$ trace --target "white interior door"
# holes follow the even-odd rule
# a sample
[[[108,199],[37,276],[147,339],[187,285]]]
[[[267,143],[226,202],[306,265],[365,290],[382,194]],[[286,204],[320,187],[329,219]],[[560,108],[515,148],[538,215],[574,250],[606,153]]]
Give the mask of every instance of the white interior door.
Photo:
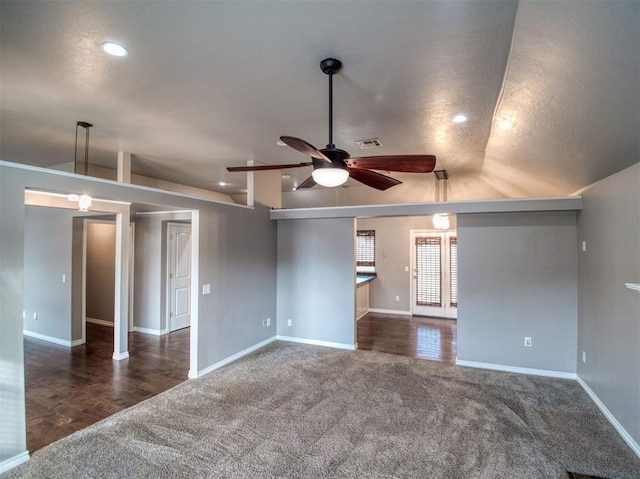
[[[412,256],[412,314],[416,315],[452,318],[457,318],[457,238],[455,233],[411,231]]]
[[[169,309],[168,328],[170,332],[190,326],[191,312],[191,225],[184,224],[170,223],[168,227],[169,241]]]

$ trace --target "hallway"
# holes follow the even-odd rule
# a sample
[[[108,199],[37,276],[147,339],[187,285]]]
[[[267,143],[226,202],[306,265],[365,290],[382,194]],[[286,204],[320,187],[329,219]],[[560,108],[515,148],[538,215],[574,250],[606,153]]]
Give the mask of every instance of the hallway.
[[[357,321],[357,349],[376,351],[455,364],[457,349],[457,323],[455,319],[447,319],[413,316],[401,316],[369,312],[366,316]]]

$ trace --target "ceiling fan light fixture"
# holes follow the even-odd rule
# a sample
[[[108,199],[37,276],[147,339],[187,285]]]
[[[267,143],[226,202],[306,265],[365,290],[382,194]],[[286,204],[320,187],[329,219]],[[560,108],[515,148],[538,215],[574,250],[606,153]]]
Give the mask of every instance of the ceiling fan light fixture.
[[[345,183],[349,177],[348,169],[324,167],[315,169],[312,173],[313,180],[319,185],[327,187],[336,187]]]

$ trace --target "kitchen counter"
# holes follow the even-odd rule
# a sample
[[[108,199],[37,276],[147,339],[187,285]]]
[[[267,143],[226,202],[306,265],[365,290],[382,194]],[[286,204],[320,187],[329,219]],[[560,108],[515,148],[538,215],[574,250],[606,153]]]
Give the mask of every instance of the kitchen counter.
[[[369,309],[369,283],[377,276],[370,274],[357,274],[356,281],[356,321],[368,313]]]
[[[373,280],[376,276],[374,275],[357,274],[356,281],[356,285],[359,286],[366,284]]]

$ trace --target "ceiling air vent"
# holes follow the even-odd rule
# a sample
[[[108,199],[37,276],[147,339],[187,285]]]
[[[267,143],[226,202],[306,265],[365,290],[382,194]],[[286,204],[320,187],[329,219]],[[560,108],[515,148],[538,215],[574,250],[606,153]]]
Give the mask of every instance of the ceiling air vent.
[[[356,144],[362,149],[367,149],[376,148],[382,146],[382,145],[381,141],[377,138],[371,138],[373,139],[368,139],[356,141]]]

